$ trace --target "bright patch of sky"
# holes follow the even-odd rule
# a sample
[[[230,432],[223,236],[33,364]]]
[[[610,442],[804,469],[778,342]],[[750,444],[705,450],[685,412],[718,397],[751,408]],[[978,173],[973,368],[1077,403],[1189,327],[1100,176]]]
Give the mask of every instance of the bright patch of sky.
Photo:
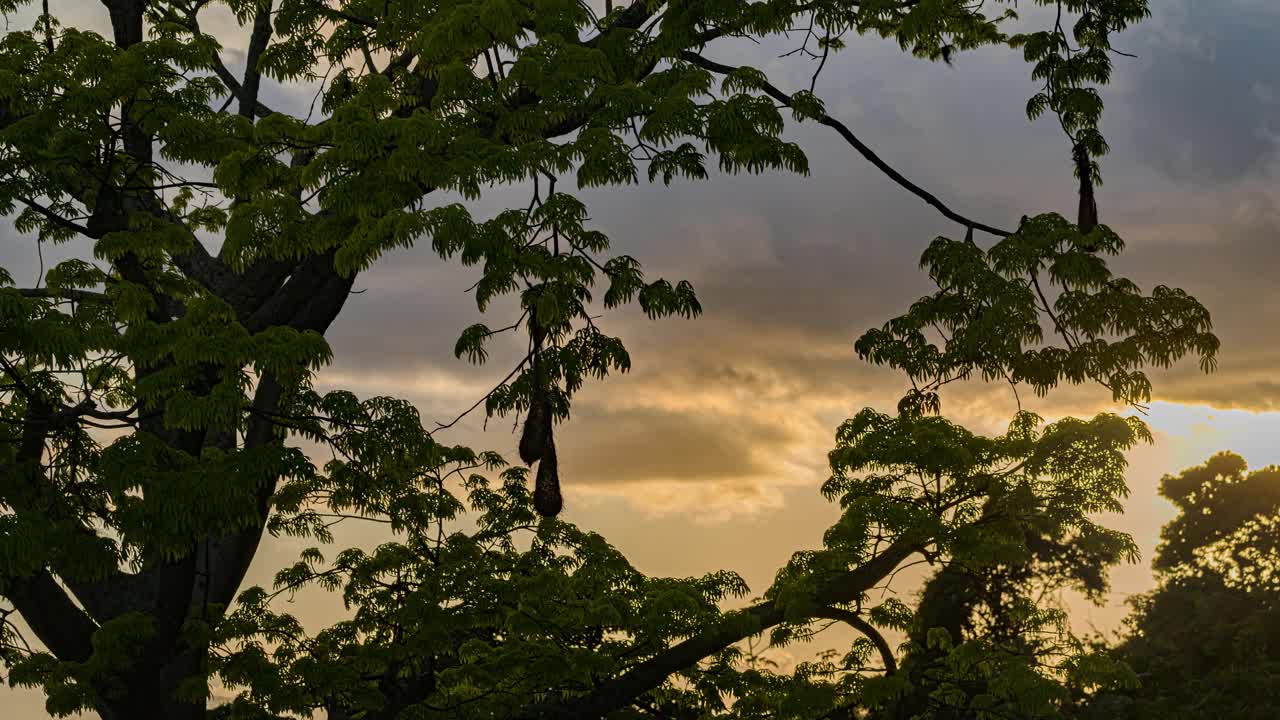
[[[1259,412],[1235,409],[1224,410],[1200,405],[1195,406],[1156,402],[1150,406],[1147,421],[1154,431],[1167,436],[1166,444],[1172,472],[1203,463],[1210,455],[1223,450],[1229,450],[1243,457],[1252,470],[1280,463],[1280,412]]]

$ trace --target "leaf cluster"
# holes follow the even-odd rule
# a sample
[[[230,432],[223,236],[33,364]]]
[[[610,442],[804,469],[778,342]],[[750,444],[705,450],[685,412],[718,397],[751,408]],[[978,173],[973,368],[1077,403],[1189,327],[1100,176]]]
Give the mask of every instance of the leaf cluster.
[[[903,402],[919,410],[936,408],[938,388],[979,373],[984,380],[1004,380],[1013,385],[1028,384],[1040,396],[1060,383],[1095,381],[1111,389],[1115,401],[1134,404],[1150,400],[1151,384],[1143,369],[1149,365],[1166,368],[1183,355],[1196,354],[1204,371],[1213,369],[1219,342],[1212,333],[1209,312],[1182,290],[1159,286],[1146,296],[1132,281],[1112,275],[1103,256],[1117,254],[1124,247],[1119,237],[1103,224],[1086,233],[1054,213],[1025,219],[1018,231],[984,250],[970,240],[957,241],[939,236],[922,255],[921,263],[939,290],[913,304],[908,312],[861,336],[855,345],[860,358],[906,371],[916,391]]]

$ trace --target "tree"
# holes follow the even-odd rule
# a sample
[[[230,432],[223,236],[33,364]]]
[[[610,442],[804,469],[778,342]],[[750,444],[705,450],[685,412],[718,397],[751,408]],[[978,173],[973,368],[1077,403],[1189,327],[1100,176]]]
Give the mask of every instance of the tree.
[[[1099,94],[1110,73],[1110,35],[1147,14],[1143,0],[1064,0],[1075,29],[1005,34],[1009,11],[993,16],[958,0],[607,2],[604,17],[576,0],[399,1],[225,0],[248,35],[246,73],[233,76],[200,22],[207,0],[107,0],[113,37],[61,26],[46,10],[31,31],[9,33],[0,45],[0,208],[49,243],[90,239],[93,255],[59,264],[29,289],[0,272],[0,506],[0,591],[45,648],[32,650],[5,624],[2,657],[12,682],[43,686],[52,714],[92,708],[105,718],[202,718],[212,676],[243,692],[222,714],[248,717],[325,708],[332,717],[597,717],[610,712],[657,715],[841,712],[876,696],[860,657],[871,647],[893,664],[873,621],[907,627],[905,607],[863,608],[867,592],[914,556],[951,564],[1014,553],[1028,530],[1090,547],[1101,564],[1124,554],[1125,541],[1087,520],[1121,493],[1122,451],[1142,435],[1140,427],[1110,416],[1047,426],[1019,414],[1005,438],[980,438],[922,411],[939,409],[939,387],[975,372],[1046,391],[1060,382],[1102,381],[1121,402],[1141,402],[1150,395],[1143,367],[1194,354],[1210,365],[1217,348],[1205,309],[1181,292],[1158,287],[1150,296],[1110,274],[1101,255],[1119,253],[1120,239],[1096,218]],[[724,171],[806,170],[802,150],[782,138],[783,110],[833,128],[863,156],[967,230],[964,242],[938,238],[923,258],[940,290],[858,344],[860,354],[921,381],[894,417],[864,412],[841,429],[827,493],[846,508],[822,550],[798,554],[757,605],[723,614],[716,603],[747,590],[731,573],[685,581],[640,577],[603,539],[555,520],[560,504],[553,430],[583,382],[630,366],[623,344],[597,330],[588,311],[603,275],[605,308],[635,301],[652,317],[700,312],[688,284],[646,280],[631,256],[606,257],[608,241],[556,179],[573,172],[579,187],[661,179],[704,178],[711,156]],[[1081,188],[1078,222],[1037,214],[1011,232],[965,218],[894,171],[807,91],[783,92],[756,69],[723,65],[703,54],[722,39],[773,35],[812,19],[804,48],[819,62],[851,33],[884,35],[929,60],[995,42],[1020,48],[1045,84],[1027,111],[1055,113],[1068,137]],[[482,268],[475,290],[479,310],[514,296],[521,314],[501,330],[478,324],[462,332],[455,353],[483,362],[488,339],[507,330],[528,332],[528,354],[482,403],[486,413],[524,417],[521,457],[537,476],[492,454],[442,445],[404,401],[313,391],[311,377],[330,357],[322,335],[341,311],[356,275],[389,249],[429,238],[439,256]],[[330,538],[320,512],[383,518],[399,536],[373,553],[310,551],[279,576],[281,593],[312,582],[343,591],[353,616],[310,637],[259,588],[236,594],[264,533]],[[770,628],[782,642],[833,616],[868,635],[849,658],[786,677],[742,666],[735,643]],[[275,112],[259,99],[262,80],[319,80],[331,64],[318,123]],[[426,204],[446,192],[474,198],[492,183],[533,183],[533,203],[477,221],[458,203]],[[336,457],[321,469],[299,449],[300,438],[325,444]],[[975,228],[1002,238],[985,251],[972,239]],[[1041,320],[1049,319],[1062,346],[1042,342]],[[467,533],[455,521],[469,507],[480,525]],[[879,693],[900,695],[897,675]]]
[[[1156,589],[1133,600],[1133,611],[1126,623],[1127,633],[1112,653],[1133,667],[1142,683],[1140,688],[1124,695],[1100,698],[1091,709],[1097,713],[1133,719],[1202,717],[1208,714],[1234,720],[1273,717],[1280,711],[1280,566],[1277,562],[1280,515],[1280,470],[1272,466],[1249,473],[1244,459],[1232,453],[1218,453],[1202,465],[1162,478],[1161,490],[1182,512],[1162,530],[1163,541],[1153,562],[1161,584]]]

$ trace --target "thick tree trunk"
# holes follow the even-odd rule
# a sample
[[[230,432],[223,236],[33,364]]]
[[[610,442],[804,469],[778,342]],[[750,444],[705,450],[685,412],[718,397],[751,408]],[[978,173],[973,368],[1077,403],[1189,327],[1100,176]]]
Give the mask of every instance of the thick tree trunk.
[[[115,693],[105,688],[103,694],[108,696],[96,710],[103,720],[204,720],[207,702],[203,697],[196,701],[179,699],[178,692],[184,682],[192,678],[200,678],[207,648],[185,647],[181,650],[155,653],[146,658],[128,675],[123,687],[117,688]]]

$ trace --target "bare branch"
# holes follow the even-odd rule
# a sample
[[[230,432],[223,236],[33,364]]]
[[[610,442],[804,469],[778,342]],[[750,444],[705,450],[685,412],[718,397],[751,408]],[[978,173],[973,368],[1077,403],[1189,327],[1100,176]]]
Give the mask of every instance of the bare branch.
[[[968,228],[973,228],[999,237],[1011,236],[1012,231],[1005,230],[967,218],[952,210],[935,196],[912,182],[891,166],[862,141],[843,123],[822,112],[818,119],[819,123],[832,128],[862,155],[897,184],[923,200],[936,209],[945,217]],[[681,53],[681,59],[718,74],[728,74],[739,68],[712,61],[694,52],[686,51]],[[784,106],[791,107],[792,97],[766,81],[763,87],[764,92]]]

